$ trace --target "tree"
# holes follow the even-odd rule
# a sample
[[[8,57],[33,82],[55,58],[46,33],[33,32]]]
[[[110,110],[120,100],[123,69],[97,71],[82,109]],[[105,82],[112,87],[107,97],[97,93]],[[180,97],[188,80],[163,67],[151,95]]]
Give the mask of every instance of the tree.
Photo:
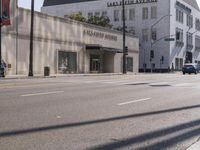
[[[107,27],[111,28],[112,26],[110,23],[110,19],[106,16],[101,15],[103,16],[99,16],[101,17],[94,15],[96,16],[92,16],[87,19],[83,16],[81,12],[76,13],[69,15],[71,16],[66,16],[64,17],[69,17],[71,19],[82,22],[86,22],[90,24],[93,24],[98,26]]]
[[[106,16],[99,16],[101,17],[97,16],[90,16],[92,17],[88,18],[87,23],[88,23],[101,26],[103,27],[107,27],[111,28],[112,26],[110,23],[110,19]]]
[[[81,12],[79,12],[77,13],[71,14],[69,17],[70,19],[82,22],[86,22],[86,20],[83,16]]]

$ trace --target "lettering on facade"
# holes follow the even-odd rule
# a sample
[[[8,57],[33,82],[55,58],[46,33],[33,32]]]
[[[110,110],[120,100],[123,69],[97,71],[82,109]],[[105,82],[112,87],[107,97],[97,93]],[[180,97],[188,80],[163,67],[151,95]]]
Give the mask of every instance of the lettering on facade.
[[[124,3],[126,5],[140,4],[147,3],[154,3],[159,1],[157,0],[125,0]],[[111,7],[120,6],[122,5],[122,1],[118,1],[114,2],[109,2],[107,3],[107,7]]]
[[[177,1],[176,2],[176,7],[177,7],[185,11],[186,13],[191,14],[192,10],[188,7],[181,3]]]
[[[109,34],[103,33],[98,31],[90,30],[84,30],[83,33],[84,36],[88,36],[98,38],[105,39],[106,40],[117,41],[117,36]]]

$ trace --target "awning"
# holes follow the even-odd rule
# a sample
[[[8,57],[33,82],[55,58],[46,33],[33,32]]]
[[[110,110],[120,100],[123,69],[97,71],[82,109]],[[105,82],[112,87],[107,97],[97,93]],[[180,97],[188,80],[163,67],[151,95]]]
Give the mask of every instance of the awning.
[[[118,49],[109,47],[104,47],[100,45],[96,44],[87,44],[86,46],[86,50],[95,50],[93,49],[98,50],[100,50],[109,52],[118,53],[123,53],[123,50],[122,49]]]

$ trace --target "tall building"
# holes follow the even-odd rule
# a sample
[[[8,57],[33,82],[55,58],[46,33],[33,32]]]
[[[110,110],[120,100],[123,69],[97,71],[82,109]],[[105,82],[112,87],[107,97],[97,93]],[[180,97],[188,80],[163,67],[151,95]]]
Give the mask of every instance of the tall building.
[[[131,33],[138,36],[140,40],[140,63],[139,67],[141,71],[168,71],[169,69],[176,70],[181,70],[182,66],[187,62],[196,63],[200,63],[200,11],[196,0],[125,0],[125,10],[126,30]],[[57,16],[64,17],[73,13],[82,12],[83,16],[87,18],[95,15],[97,16],[104,15],[109,17],[114,28],[118,29],[122,28],[122,0],[52,0],[45,0],[42,8],[42,12]]]

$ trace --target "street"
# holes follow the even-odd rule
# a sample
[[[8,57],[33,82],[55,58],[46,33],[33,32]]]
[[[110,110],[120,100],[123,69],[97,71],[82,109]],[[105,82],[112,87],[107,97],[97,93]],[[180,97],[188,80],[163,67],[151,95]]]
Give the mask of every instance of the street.
[[[196,75],[182,75],[180,72],[175,74],[137,74],[106,76],[107,75],[97,76],[78,76],[49,78],[17,79],[0,79],[0,149],[3,150],[113,150],[117,149],[124,150],[161,150],[165,149],[174,150],[185,150],[200,139],[200,74]]]

